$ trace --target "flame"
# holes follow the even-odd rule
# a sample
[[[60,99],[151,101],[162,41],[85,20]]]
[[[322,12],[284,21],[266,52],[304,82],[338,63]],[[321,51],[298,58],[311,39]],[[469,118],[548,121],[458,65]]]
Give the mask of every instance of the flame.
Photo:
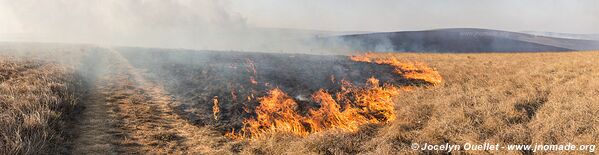
[[[219,120],[218,119],[220,115],[220,110],[219,105],[218,96],[214,96],[213,101],[213,116],[215,120]]]
[[[259,84],[258,83],[256,79],[255,80],[254,76],[250,76],[250,82],[255,85]]]
[[[257,115],[255,119],[251,119],[244,121],[244,128],[242,130],[243,133],[253,133],[254,135],[263,133],[266,131],[276,131],[297,133],[301,135],[305,135],[306,131],[303,127],[301,116],[296,111],[298,105],[293,99],[281,90],[276,88],[268,92],[268,96],[259,98],[260,106],[257,107],[255,111]]]
[[[227,134],[228,137],[236,138],[251,137],[260,137],[266,133],[271,132],[278,132],[289,133],[300,136],[305,136],[309,134],[323,131],[329,129],[336,129],[346,131],[355,131],[362,125],[370,123],[381,123],[391,121],[395,119],[392,97],[399,93],[399,89],[389,85],[379,86],[378,80],[372,77],[368,81],[370,86],[364,87],[359,87],[351,85],[346,85],[346,90],[335,94],[336,97],[322,89],[313,93],[311,97],[312,102],[320,104],[319,108],[313,108],[308,110],[307,114],[302,114],[298,109],[298,103],[294,99],[278,88],[273,89],[269,91],[267,96],[258,98],[260,105],[255,109],[256,117],[244,120],[241,132],[237,134],[233,131]],[[341,103],[348,106],[342,108]]]
[[[257,73],[256,68],[255,70],[255,65],[253,61],[254,60],[248,59],[246,59],[247,68],[245,69],[249,72],[253,74],[248,78],[250,78],[250,82],[255,85],[259,84],[258,83],[256,79]]]
[[[435,70],[429,67],[425,64],[420,62],[409,62],[405,61],[403,62],[398,59],[394,56],[389,54],[378,54],[369,52],[371,53],[366,53],[362,55],[351,56],[350,58],[352,61],[361,62],[374,63],[378,64],[389,65],[395,68],[395,73],[402,75],[405,79],[421,80],[429,83],[433,85],[441,84],[443,80],[440,74]]]
[[[363,125],[368,124],[376,124],[385,123],[396,119],[395,110],[393,99],[396,96],[402,91],[408,91],[414,89],[414,86],[404,86],[400,87],[385,83],[381,85],[378,79],[372,77],[368,78],[365,85],[356,85],[342,79],[338,82],[341,85],[340,90],[334,93],[330,93],[323,89],[317,91],[312,93],[309,99],[301,100],[297,100],[278,88],[270,89],[266,95],[257,98],[259,104],[254,111],[255,117],[247,118],[243,120],[243,126],[238,130],[233,129],[224,135],[234,139],[257,138],[272,132],[287,133],[303,137],[313,133],[321,132],[327,130],[338,130],[351,132],[356,131]],[[363,55],[350,57],[351,61],[373,63],[392,66],[395,73],[400,75],[407,79],[414,80],[421,80],[433,85],[441,84],[442,78],[438,72],[422,63],[416,62],[403,62],[394,57],[388,56],[381,57],[377,54],[372,53],[368,53]],[[332,74],[330,78],[331,82],[335,82],[335,78]],[[315,106],[304,105],[305,102],[311,103]],[[302,110],[301,106],[308,106],[309,108]],[[254,93],[252,97],[248,96],[248,101],[252,100]],[[247,64],[253,64],[249,60]]]

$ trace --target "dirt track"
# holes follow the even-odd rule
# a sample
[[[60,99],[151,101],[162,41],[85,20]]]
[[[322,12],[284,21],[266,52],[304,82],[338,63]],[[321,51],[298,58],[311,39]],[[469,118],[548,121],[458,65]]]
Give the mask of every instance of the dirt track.
[[[88,98],[83,103],[83,109],[75,122],[74,129],[73,154],[129,154],[136,153],[141,154],[150,153],[203,153],[212,153],[225,141],[224,137],[208,127],[198,127],[191,124],[172,111],[169,105],[175,102],[163,88],[145,80],[138,71],[134,68],[116,51],[107,48],[107,52],[97,53],[91,57],[102,61],[87,61],[90,71],[90,77],[100,77],[90,80],[91,89],[88,94]]]

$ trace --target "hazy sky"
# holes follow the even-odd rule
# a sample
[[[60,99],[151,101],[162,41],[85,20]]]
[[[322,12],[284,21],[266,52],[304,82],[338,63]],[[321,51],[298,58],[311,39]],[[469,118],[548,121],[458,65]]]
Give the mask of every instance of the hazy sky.
[[[595,0],[409,0],[0,0],[0,40],[67,42],[166,47],[205,49],[275,50],[286,49],[313,49],[314,47],[306,44],[305,40],[298,39],[315,36],[304,31],[282,31],[260,28],[286,28],[337,31],[389,31],[420,30],[444,28],[484,28],[515,31],[544,31],[574,33],[599,33],[599,1]]]
[[[518,31],[529,30],[580,33],[599,33],[599,1],[595,0],[233,0],[229,1],[219,1],[230,13],[235,14],[246,20],[247,24],[251,26],[264,27],[289,28],[324,30],[359,31],[382,31],[415,30],[455,27],[466,27],[489,28]],[[0,32],[23,31],[23,25],[19,25],[18,17],[6,7],[19,7],[18,1],[16,5],[8,6],[0,2]],[[152,0],[131,0],[145,2]],[[198,7],[199,12],[205,7]]]
[[[466,27],[489,28],[519,31],[529,30],[580,33],[599,33],[599,1],[595,0],[315,0],[311,1],[301,0],[237,0],[230,3],[233,11],[237,11],[246,18],[249,25],[271,27],[330,30],[384,31],[435,29],[451,27]]]

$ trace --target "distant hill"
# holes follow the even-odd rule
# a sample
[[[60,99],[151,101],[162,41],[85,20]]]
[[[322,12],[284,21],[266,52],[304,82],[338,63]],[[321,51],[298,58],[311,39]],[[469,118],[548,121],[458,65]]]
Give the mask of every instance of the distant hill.
[[[514,32],[484,29],[464,28],[456,28],[454,29],[442,29],[422,31],[385,32],[377,33],[348,35],[342,35],[335,38],[344,42],[352,49],[366,51],[401,51],[424,52],[524,52],[557,51],[588,50],[599,49],[599,41],[550,37]]]
[[[549,37],[560,38],[574,39],[585,40],[595,40],[599,41],[599,34],[580,34],[562,33],[551,32],[533,31],[522,31],[522,33],[530,34],[532,35]]]

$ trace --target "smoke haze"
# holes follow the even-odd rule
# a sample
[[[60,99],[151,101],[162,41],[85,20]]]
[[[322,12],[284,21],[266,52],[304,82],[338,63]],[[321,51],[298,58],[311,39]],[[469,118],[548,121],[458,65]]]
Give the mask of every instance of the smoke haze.
[[[455,27],[473,27],[517,31],[531,30],[540,31],[590,33],[599,33],[595,27],[599,26],[599,18],[595,18],[599,11],[598,2],[586,0],[564,1],[517,1],[513,0],[501,1],[476,0],[446,1],[429,0],[423,1],[384,0],[376,1],[344,1],[326,0],[314,2],[279,0],[231,1],[209,0],[68,0],[0,0],[0,40],[83,43],[132,46],[175,48],[256,51],[273,51],[280,52],[299,51],[303,52],[324,50],[324,45],[313,39],[335,34],[348,33],[343,31],[362,32],[418,30]],[[327,40],[327,50],[343,50],[346,43],[335,40]],[[386,45],[379,49],[389,49]]]
[[[7,0],[1,0],[0,5],[2,25],[6,37],[17,34],[22,40],[34,41],[69,42],[154,47],[206,49],[231,50],[282,50],[287,49],[292,50],[296,47],[302,47],[301,42],[295,39],[300,34],[289,34],[272,32],[247,25],[245,19],[239,14],[229,10],[229,3],[225,1],[207,0],[174,0],[170,1],[134,0],[87,0],[83,1],[55,0],[40,1],[34,0],[11,1]]]

